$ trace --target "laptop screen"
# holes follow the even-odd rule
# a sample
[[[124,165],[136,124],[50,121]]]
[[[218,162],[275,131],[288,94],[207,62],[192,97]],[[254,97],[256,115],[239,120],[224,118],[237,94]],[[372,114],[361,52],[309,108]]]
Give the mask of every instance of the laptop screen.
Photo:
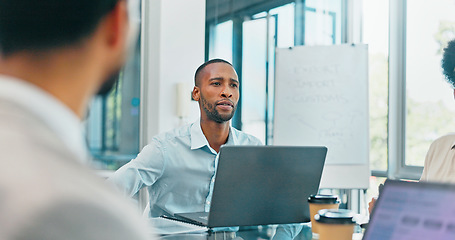
[[[446,239],[455,239],[455,185],[418,182],[408,182],[392,180],[387,180],[381,193],[371,216],[368,228],[364,235],[364,240],[405,240],[410,239],[414,240],[425,239],[439,240]]]

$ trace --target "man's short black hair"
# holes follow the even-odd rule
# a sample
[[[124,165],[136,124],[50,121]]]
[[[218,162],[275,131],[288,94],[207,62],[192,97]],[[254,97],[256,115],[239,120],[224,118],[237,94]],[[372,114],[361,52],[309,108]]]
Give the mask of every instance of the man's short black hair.
[[[448,47],[444,48],[443,57],[441,63],[443,69],[443,73],[448,83],[450,83],[455,89],[455,39],[450,41],[449,41],[447,46]]]
[[[195,73],[194,79],[195,81],[195,86],[198,86],[198,76],[203,69],[208,65],[215,63],[225,63],[230,65],[231,66],[233,65],[227,61],[222,59],[216,58],[217,59],[212,59],[204,63],[198,67]]]
[[[113,10],[119,0],[0,0],[0,54],[6,56],[19,51],[43,51],[55,48],[69,46],[80,42],[94,32],[100,21],[103,17]]]

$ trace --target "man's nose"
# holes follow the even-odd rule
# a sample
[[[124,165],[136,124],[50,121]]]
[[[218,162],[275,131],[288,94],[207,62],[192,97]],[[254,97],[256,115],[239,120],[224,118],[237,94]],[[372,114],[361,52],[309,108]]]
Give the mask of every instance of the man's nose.
[[[223,89],[223,91],[221,93],[221,97],[226,98],[230,98],[232,97],[232,93],[227,89]]]

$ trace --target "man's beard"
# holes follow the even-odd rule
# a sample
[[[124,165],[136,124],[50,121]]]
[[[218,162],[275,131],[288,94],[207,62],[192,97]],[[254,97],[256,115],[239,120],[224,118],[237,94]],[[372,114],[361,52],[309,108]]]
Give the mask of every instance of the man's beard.
[[[113,88],[118,82],[120,75],[120,71],[122,70],[117,70],[106,79],[101,86],[98,91],[96,95],[99,96],[106,96]]]
[[[227,115],[222,115],[214,108],[216,108],[216,104],[214,107],[214,105],[207,102],[205,98],[204,98],[201,93],[201,106],[204,111],[209,119],[218,123],[223,123],[228,121],[231,120],[235,112],[236,108],[236,106],[235,105],[231,113]]]

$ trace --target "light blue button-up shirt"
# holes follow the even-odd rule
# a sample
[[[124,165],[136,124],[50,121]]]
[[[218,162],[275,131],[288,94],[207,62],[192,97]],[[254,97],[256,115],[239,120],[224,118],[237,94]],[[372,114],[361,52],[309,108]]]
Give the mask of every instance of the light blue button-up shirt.
[[[186,212],[196,212],[209,211],[212,195],[216,169],[218,162],[218,153],[210,147],[202,131],[199,120],[195,123],[190,124],[153,137],[152,142],[143,148],[137,157],[122,167],[108,179],[130,196],[134,196],[142,187],[148,187],[150,203],[150,217],[158,217],[164,214],[170,214]],[[262,145],[261,141],[255,137],[237,130],[231,127],[226,145]]]

